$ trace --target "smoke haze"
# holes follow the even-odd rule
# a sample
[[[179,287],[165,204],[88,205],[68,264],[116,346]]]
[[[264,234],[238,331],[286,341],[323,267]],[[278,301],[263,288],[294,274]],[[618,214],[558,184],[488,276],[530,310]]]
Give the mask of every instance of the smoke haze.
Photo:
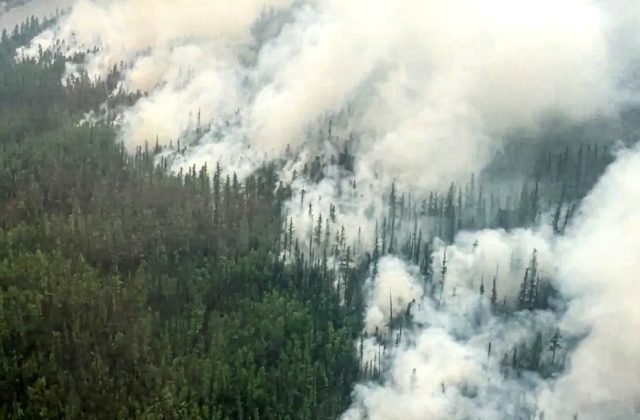
[[[542,400],[551,405],[555,418],[565,417],[570,410],[581,413],[579,418],[637,418],[640,407],[640,381],[635,373],[640,367],[640,358],[637,351],[640,345],[640,338],[635,334],[627,334],[623,331],[636,331],[640,324],[640,312],[636,304],[640,296],[636,278],[640,265],[640,238],[634,204],[640,193],[640,189],[635,181],[640,173],[640,150],[636,149],[621,152],[616,163],[609,169],[584,203],[579,217],[568,236],[559,245],[559,273],[561,291],[569,300],[569,309],[563,322],[566,328],[587,331],[588,335],[571,356],[571,364],[567,375],[560,379],[556,387]]]
[[[640,152],[637,148],[620,152],[617,160],[586,199],[572,228],[563,238],[555,239],[545,230],[536,232],[518,230],[508,235],[500,231],[465,232],[458,236],[454,245],[448,248],[449,266],[445,295],[446,311],[436,311],[431,300],[416,293],[408,294],[419,301],[413,317],[429,327],[406,332],[406,343],[392,350],[389,369],[383,385],[363,384],[356,389],[356,405],[344,415],[344,419],[437,419],[478,417],[489,419],[506,419],[524,415],[548,418],[623,419],[638,418],[640,405],[640,386],[636,373],[640,362],[638,337],[622,331],[635,331],[640,323],[636,302],[639,298],[635,281],[640,259],[640,241],[633,203],[640,191],[635,180],[640,170]],[[563,336],[585,337],[567,357],[568,368],[566,374],[545,381],[535,375],[516,378],[504,373],[499,357],[515,343],[533,341],[532,332],[544,328],[551,332],[557,315],[552,312],[517,313],[515,317],[501,322],[488,311],[488,301],[476,293],[484,273],[490,273],[493,265],[511,260],[512,272],[498,277],[498,294],[513,302],[520,282],[513,275],[520,272],[518,251],[539,250],[540,269],[552,278],[568,303],[568,308],[559,321]],[[396,267],[382,262],[375,287],[387,290],[387,297],[375,292],[369,312],[389,311],[388,296],[398,292],[401,300],[413,288],[419,290],[419,276],[396,260]],[[498,356],[487,356],[489,342]],[[436,261],[443,259],[443,250],[434,255]],[[471,398],[465,394],[470,386],[474,391]],[[487,293],[491,286],[485,274]],[[378,317],[380,327],[385,326],[382,317]]]
[[[131,149],[159,137],[161,142],[174,141],[194,126],[197,113],[203,126],[231,120],[240,109],[239,125],[222,133],[222,137],[239,136],[263,153],[282,152],[286,146],[322,148],[323,138],[310,137],[308,132],[324,115],[346,113],[339,134],[358,133],[361,164],[413,187],[425,188],[466,175],[484,164],[509,127],[534,124],[543,113],[554,111],[578,118],[610,110],[615,102],[605,13],[586,0],[524,2],[459,0],[447,2],[404,0],[399,2],[354,0],[346,3],[332,0],[309,2],[276,1],[243,1],[231,7],[220,2],[130,1],[121,0],[106,2],[80,0],[59,26],[36,39],[33,44],[51,45],[54,39],[63,40],[69,53],[98,45],[101,50],[89,56],[83,66],[93,77],[104,76],[117,64],[126,64],[124,87],[149,93],[124,115],[122,139]]]

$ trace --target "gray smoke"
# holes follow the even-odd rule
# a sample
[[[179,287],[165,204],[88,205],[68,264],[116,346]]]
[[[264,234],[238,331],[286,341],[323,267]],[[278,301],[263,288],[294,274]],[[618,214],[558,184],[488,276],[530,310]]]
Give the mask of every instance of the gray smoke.
[[[343,419],[437,419],[478,417],[483,419],[534,418],[560,419],[576,415],[582,419],[630,419],[640,417],[639,340],[634,332],[640,325],[640,312],[637,305],[640,294],[636,279],[640,264],[640,232],[634,206],[640,196],[640,188],[635,180],[640,176],[640,148],[622,152],[581,206],[580,215],[566,236],[554,239],[547,231],[516,231],[509,235],[499,231],[486,231],[461,234],[448,252],[450,260],[445,295],[446,309],[435,310],[433,299],[413,294],[419,304],[414,319],[428,326],[405,332],[405,343],[392,350],[388,358],[388,371],[382,383],[361,384],[355,391],[356,402]],[[487,295],[479,296],[478,290],[481,273],[491,272],[492,265],[514,259],[511,253],[534,248],[540,250],[541,270],[551,278],[568,303],[568,310],[561,317],[550,311],[520,312],[505,320],[497,319],[490,313]],[[517,378],[510,376],[499,359],[503,352],[518,343],[534,343],[533,333],[540,330],[552,333],[557,322],[564,337],[584,337],[570,354],[553,355],[565,359],[567,369],[565,375],[544,379],[533,373]],[[398,261],[391,271],[387,263],[381,264],[374,288],[383,288],[387,296],[397,293],[404,296],[421,282],[413,270]],[[519,279],[509,274],[499,277],[498,291],[512,301]],[[370,302],[369,312],[388,312],[389,304],[377,291]],[[549,334],[543,337],[544,348],[543,359],[549,362],[550,353],[546,346],[552,338]],[[367,345],[374,348],[366,353],[376,355],[375,340],[368,340]],[[497,356],[488,355],[489,342]],[[514,273],[521,273],[521,265],[516,263]],[[437,261],[443,257],[442,251],[434,255]],[[384,326],[384,319],[379,318],[379,326]],[[453,288],[457,290],[456,296],[450,295]]]
[[[359,132],[361,139],[358,151],[363,172],[371,171],[421,189],[464,176],[485,163],[508,127],[533,124],[543,113],[551,110],[582,118],[610,109],[615,97],[609,67],[606,15],[587,0],[519,2],[462,0],[449,2],[406,0],[398,2],[353,0],[346,3],[335,0],[296,2],[289,0],[244,0],[229,7],[226,2],[117,0],[108,2],[80,0],[59,26],[36,39],[32,45],[52,45],[55,39],[63,40],[69,53],[98,45],[101,50],[89,57],[83,67],[94,77],[103,76],[121,61],[128,67],[124,87],[149,93],[124,115],[122,138],[132,148],[159,137],[161,142],[175,141],[193,127],[197,113],[203,126],[231,120],[239,108],[239,125],[223,132],[221,138],[238,137],[264,154],[280,153],[288,145],[298,149],[309,146],[308,130],[324,115],[341,112],[351,106],[358,110],[349,116],[343,132]],[[259,40],[254,33],[258,18],[276,27],[271,37]]]
[[[546,393],[541,400],[555,418],[563,418],[575,411],[581,419],[628,419],[640,417],[640,379],[637,374],[640,368],[640,337],[635,333],[640,326],[640,310],[637,304],[640,294],[637,278],[640,267],[640,220],[636,214],[635,204],[640,197],[640,187],[636,181],[640,175],[640,148],[621,152],[616,163],[612,165],[583,204],[580,216],[567,237],[562,239],[558,247],[559,286],[569,302],[569,309],[563,320],[563,328],[582,331],[587,335],[571,356],[570,368],[550,392]]]
[[[34,16],[40,19],[55,16],[57,12],[62,12],[71,6],[75,0],[31,0],[10,8],[11,4],[15,2],[0,1],[0,31],[5,30],[11,32],[17,24],[19,25],[32,16]]]
[[[447,272],[442,295],[431,296],[422,286],[424,282],[417,270],[394,257],[386,257],[380,261],[377,276],[371,280],[373,290],[367,311],[367,330],[370,335],[377,326],[378,335],[392,334],[391,341],[395,346],[387,346],[382,354],[375,338],[364,341],[363,364],[384,363],[385,371],[381,382],[364,383],[356,387],[354,405],[343,416],[343,420],[370,419],[460,419],[471,418],[494,419],[522,418],[537,413],[537,394],[549,385],[535,373],[516,374],[510,365],[514,348],[535,342],[537,331],[553,331],[558,322],[557,315],[550,311],[518,312],[508,316],[495,314],[491,307],[492,277],[496,277],[496,289],[501,304],[504,298],[510,306],[515,303],[524,267],[528,264],[533,249],[538,249],[539,270],[550,277],[554,273],[553,240],[548,230],[535,231],[519,230],[512,232],[485,230],[459,235],[454,245],[447,247]],[[411,300],[412,328],[401,332],[387,330],[389,318],[402,316]],[[437,267],[444,258],[444,245],[433,254]],[[545,351],[539,357],[548,364],[552,354]],[[483,296],[479,291],[483,281],[487,291]],[[547,344],[550,335],[543,338]],[[495,267],[502,267],[498,274]]]

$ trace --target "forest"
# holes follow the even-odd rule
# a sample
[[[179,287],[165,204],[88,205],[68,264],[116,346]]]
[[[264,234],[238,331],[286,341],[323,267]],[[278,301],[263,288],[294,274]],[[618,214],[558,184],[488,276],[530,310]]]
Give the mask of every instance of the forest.
[[[353,225],[347,203],[364,206],[357,198],[369,193],[356,174],[361,161],[358,135],[340,135],[341,113],[325,117],[316,136],[329,138],[334,148],[299,155],[295,171],[290,170],[289,148],[282,158],[264,160],[242,175],[222,156],[201,164],[184,164],[203,136],[218,129],[198,119],[189,132],[170,141],[151,137],[133,147],[122,140],[117,113],[147,99],[146,92],[126,88],[127,63],[111,65],[105,77],[95,77],[78,66],[99,49],[69,52],[39,47],[34,56],[20,52],[37,36],[57,24],[57,19],[31,18],[0,38],[0,419],[266,419],[391,418],[381,414],[350,417],[363,389],[390,386],[389,374],[401,352],[419,342],[420,331],[458,309],[456,298],[473,299],[478,326],[503,331],[492,323],[531,325],[526,335],[510,341],[499,335],[481,342],[481,353],[497,365],[496,381],[506,384],[554,380],[570,370],[570,351],[579,345],[581,334],[565,333],[556,317],[568,308],[542,251],[532,246],[511,252],[511,267],[496,265],[461,279],[461,239],[470,232],[496,232],[510,236],[546,224],[554,237],[564,237],[580,213],[583,201],[615,160],[614,141],[598,134],[611,129],[606,122],[577,123],[560,117],[543,122],[545,129],[530,133],[514,131],[484,169],[441,182],[446,187],[417,191],[392,178],[383,180],[379,203],[368,222]],[[384,278],[394,264],[405,264],[423,294],[406,299],[391,289],[376,290],[375,280]],[[502,417],[458,411],[423,418],[544,419],[537,401],[524,403]],[[437,381],[437,393],[476,402],[486,394],[476,382]],[[630,107],[617,123],[624,144],[634,143],[636,114]],[[341,186],[336,202],[317,202],[313,191],[328,182]],[[472,237],[466,250],[472,254],[485,246],[484,236]],[[379,319],[372,323],[372,296],[380,291]],[[472,339],[454,327],[460,342]],[[414,365],[411,383],[420,382]],[[507,288],[504,284],[512,275],[518,279]]]

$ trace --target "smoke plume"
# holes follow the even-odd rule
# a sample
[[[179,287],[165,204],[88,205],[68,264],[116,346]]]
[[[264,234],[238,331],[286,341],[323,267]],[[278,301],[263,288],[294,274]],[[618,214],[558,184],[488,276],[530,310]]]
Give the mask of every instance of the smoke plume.
[[[396,345],[381,351],[373,338],[364,343],[364,364],[386,363],[383,381],[360,384],[356,387],[354,406],[342,416],[344,420],[363,419],[442,419],[478,417],[485,419],[517,418],[525,413],[535,412],[537,390],[545,384],[536,374],[517,375],[505,361],[511,362],[513,349],[536,341],[535,331],[544,330],[552,331],[558,319],[552,311],[517,312],[506,319],[492,308],[492,277],[496,279],[495,286],[499,304],[514,305],[523,267],[531,256],[531,250],[539,248],[539,268],[551,275],[553,266],[549,233],[518,230],[511,234],[488,230],[475,233],[464,233],[457,238],[455,245],[447,248],[448,268],[442,294],[423,290],[424,280],[416,270],[397,259],[388,257],[380,261],[367,314],[367,330],[372,333],[375,320],[379,335],[394,334],[390,342]],[[413,328],[388,331],[389,316],[400,317],[411,316]],[[434,259],[443,261],[444,247],[434,253]],[[496,265],[502,263],[502,274],[496,272]],[[486,293],[478,292],[484,281]],[[545,353],[540,358],[551,357]]]
[[[563,321],[566,328],[584,331],[587,335],[572,355],[568,374],[560,379],[552,392],[544,396],[545,404],[549,404],[555,419],[564,417],[573,412],[580,413],[579,418],[594,419],[599,418],[624,419],[640,417],[640,380],[635,373],[640,369],[640,357],[637,350],[640,346],[640,338],[634,333],[640,326],[640,311],[637,305],[640,294],[636,279],[640,268],[640,232],[634,204],[640,196],[640,188],[635,181],[640,174],[640,149],[622,152],[584,203],[579,217],[568,236],[559,245],[559,274],[561,290],[569,301],[569,309]]]
[[[121,139],[130,150],[155,141],[193,146],[173,159],[176,168],[195,164],[225,162],[226,169],[244,176],[264,161],[289,150],[301,161],[314,155],[336,156],[339,143],[350,139],[351,152],[357,156],[351,181],[335,171],[320,185],[295,181],[293,171],[281,175],[293,182],[296,195],[305,190],[308,202],[287,209],[303,236],[315,221],[304,216],[311,202],[317,215],[327,215],[331,204],[336,205],[349,236],[361,231],[363,241],[372,239],[374,222],[380,214],[381,198],[392,181],[418,193],[461,180],[471,172],[480,170],[502,145],[505,134],[514,127],[532,126],[549,111],[583,119],[615,108],[617,97],[616,72],[610,66],[609,14],[588,0],[548,1],[457,0],[449,2],[413,0],[363,0],[341,1],[245,0],[231,5],[221,1],[79,0],[57,26],[39,36],[17,56],[37,55],[38,46],[56,46],[68,55],[94,49],[80,66],[68,65],[69,75],[84,69],[93,78],[104,78],[117,65],[125,76],[119,88],[146,93],[120,117]],[[359,196],[345,195],[349,182],[358,184]],[[288,167],[300,174],[301,164]]]
[[[426,188],[464,176],[485,163],[506,130],[514,126],[534,124],[543,113],[553,111],[579,118],[609,109],[614,101],[605,13],[586,0],[519,2],[460,0],[450,2],[403,0],[398,2],[353,0],[346,3],[339,1],[244,0],[229,6],[226,2],[117,0],[103,1],[79,0],[57,27],[36,39],[33,44],[53,45],[54,40],[62,40],[67,53],[100,47],[82,66],[93,77],[105,76],[116,65],[125,64],[125,89],[147,91],[147,95],[124,114],[122,140],[132,148],[159,138],[161,142],[175,141],[199,122],[202,126],[230,121],[238,110],[239,124],[222,130],[221,138],[236,137],[269,156],[290,147],[320,149],[327,139],[308,134],[324,115],[346,114],[338,136],[357,132],[361,171],[396,179],[411,187]],[[202,144],[220,140],[207,135]]]
[[[458,236],[455,244],[449,248],[449,267],[444,292],[444,310],[426,295],[419,297],[412,316],[421,327],[404,332],[405,339],[391,351],[384,381],[359,385],[355,392],[356,404],[344,415],[344,419],[438,419],[480,417],[484,419],[543,418],[630,419],[640,416],[640,383],[635,373],[639,367],[638,338],[633,332],[640,326],[640,315],[636,303],[639,298],[634,276],[640,269],[640,242],[634,208],[640,189],[635,181],[640,174],[640,149],[622,152],[582,205],[579,216],[566,236],[555,239],[546,231],[516,231],[509,235],[499,231],[468,232]],[[543,311],[517,312],[505,320],[497,319],[488,308],[489,282],[485,280],[486,294],[477,294],[481,273],[490,273],[492,264],[512,260],[513,273],[520,272],[522,255],[514,257],[509,253],[534,249],[540,250],[540,269],[550,277],[568,304],[566,312]],[[563,337],[575,337],[577,344],[572,352],[552,355],[565,360],[567,371],[559,377],[543,378],[532,372],[516,378],[501,361],[509,360],[514,344],[535,342],[534,331],[549,331],[542,339],[546,345],[558,320]],[[384,288],[390,297],[397,289],[403,297],[412,286],[419,290],[420,279],[410,267],[405,267],[401,275],[386,263],[381,265],[376,288]],[[507,273],[504,279],[498,276],[498,294],[508,302],[514,301],[518,279]],[[389,310],[390,304],[375,292],[369,311]],[[545,345],[540,359],[548,363],[551,356]],[[375,355],[375,341],[369,341],[367,355]],[[443,259],[443,249],[433,256]],[[389,278],[394,278],[397,284],[389,284]],[[381,328],[384,320],[378,316]]]

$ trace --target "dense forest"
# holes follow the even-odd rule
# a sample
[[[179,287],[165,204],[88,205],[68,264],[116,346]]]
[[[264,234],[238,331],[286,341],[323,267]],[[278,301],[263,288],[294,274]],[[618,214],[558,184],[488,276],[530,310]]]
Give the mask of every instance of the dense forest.
[[[325,417],[337,414],[347,406],[350,387],[358,374],[352,349],[353,331],[358,330],[358,316],[340,305],[332,289],[332,274],[304,263],[301,256],[294,265],[284,263],[279,256],[282,201],[290,194],[285,186],[279,185],[272,167],[264,167],[243,182],[220,168],[191,168],[173,175],[161,164],[155,165],[152,147],[131,156],[115,140],[114,128],[104,125],[76,125],[83,112],[106,100],[105,82],[94,83],[82,78],[61,84],[65,59],[54,56],[38,61],[13,62],[15,48],[39,31],[39,23],[34,19],[2,39],[1,126],[1,296],[0,417],[9,418],[274,418]],[[124,96],[111,101],[128,101]]]
[[[84,73],[68,77],[65,65],[82,61],[84,52],[72,57],[41,49],[38,57],[16,60],[16,51],[52,23],[32,18],[0,39],[0,419],[62,418],[75,419],[323,419],[339,417],[353,402],[352,390],[358,382],[384,382],[385,356],[402,343],[404,331],[419,328],[412,314],[412,302],[398,312],[390,307],[388,326],[371,334],[364,329],[368,279],[376,277],[379,260],[391,254],[417,267],[428,299],[439,308],[453,291],[447,289],[447,248],[461,231],[488,229],[514,230],[547,221],[557,236],[566,232],[582,201],[613,159],[610,142],[565,140],[555,131],[532,147],[527,140],[510,142],[482,173],[469,173],[466,182],[451,182],[449,188],[420,195],[392,183],[385,188],[383,217],[375,221],[374,241],[366,241],[342,223],[340,208],[323,215],[280,173],[286,162],[278,159],[263,164],[244,179],[226,169],[226,162],[176,169],[174,163],[184,151],[179,141],[164,145],[152,139],[132,152],[119,141],[118,126],[111,117],[95,122],[85,116],[106,104],[113,110],[131,105],[144,93],[116,89],[122,70],[116,65],[106,79],[93,79]],[[518,317],[518,313],[559,308],[552,280],[538,270],[537,250],[528,249],[529,260],[522,264],[520,292],[515,299],[497,293],[496,276],[483,278],[477,289],[497,318]],[[535,340],[500,349],[501,373],[508,378],[532,371],[545,379],[566,368],[555,352],[567,345],[557,329],[534,331]],[[311,156],[296,177],[311,185],[322,181],[329,167],[337,167],[347,181],[359,157],[351,152],[354,139],[344,139],[338,156]],[[299,203],[308,232],[287,212],[287,203]],[[378,354],[367,359],[364,340],[374,341]],[[353,181],[353,195],[360,187]]]

